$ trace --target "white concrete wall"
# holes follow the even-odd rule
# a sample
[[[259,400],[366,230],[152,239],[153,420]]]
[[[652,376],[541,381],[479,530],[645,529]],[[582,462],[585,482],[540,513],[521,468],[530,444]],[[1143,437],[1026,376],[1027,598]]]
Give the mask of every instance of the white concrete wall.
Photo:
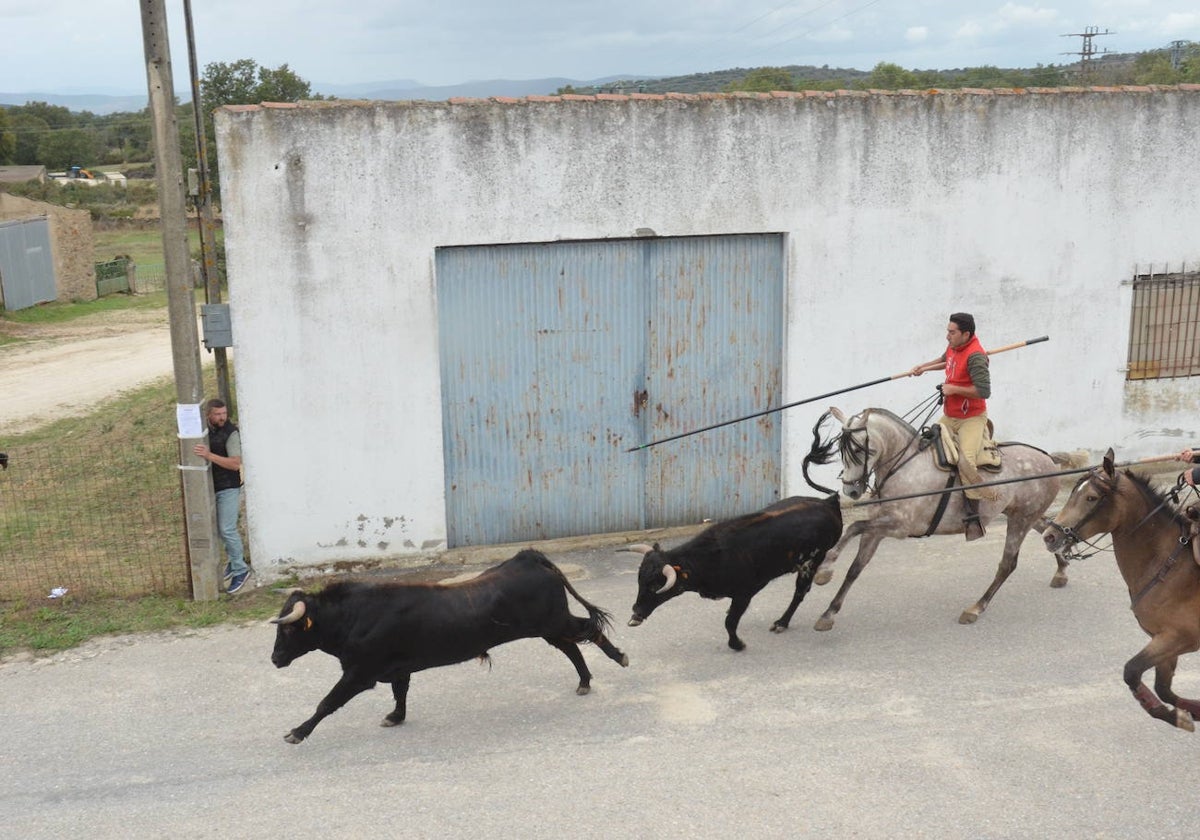
[[[445,544],[433,253],[436,246],[632,236],[641,227],[663,236],[783,231],[789,236],[785,402],[900,372],[941,352],[949,312],[973,311],[986,347],[1049,334],[1051,341],[994,358],[991,412],[1001,439],[1022,439],[1048,449],[1116,449],[1121,460],[1168,452],[1200,440],[1195,382],[1124,382],[1131,279],[1137,265],[1200,265],[1200,89],[765,96],[578,97],[436,103],[347,103],[226,108],[217,119],[239,403],[244,432],[252,552],[257,566],[324,565],[433,550]],[[938,378],[926,375],[844,395],[832,401],[849,411],[876,404],[902,412],[928,395]],[[813,423],[826,404],[789,410],[785,430],[785,493],[809,492],[798,470]]]

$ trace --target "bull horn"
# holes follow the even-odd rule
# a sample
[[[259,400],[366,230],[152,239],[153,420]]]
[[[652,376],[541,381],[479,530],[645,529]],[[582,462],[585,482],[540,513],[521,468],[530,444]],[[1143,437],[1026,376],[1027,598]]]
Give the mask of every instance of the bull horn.
[[[305,615],[306,606],[304,600],[298,600],[293,606],[291,612],[287,615],[271,619],[269,623],[276,624],[290,624],[296,622]]]
[[[674,587],[677,581],[677,575],[675,569],[669,564],[665,564],[663,568],[663,572],[666,577],[666,582],[663,587],[657,590],[655,594],[662,594]]]
[[[654,550],[653,546],[645,544],[632,544],[618,550],[618,552],[626,552],[639,553],[644,555]]]

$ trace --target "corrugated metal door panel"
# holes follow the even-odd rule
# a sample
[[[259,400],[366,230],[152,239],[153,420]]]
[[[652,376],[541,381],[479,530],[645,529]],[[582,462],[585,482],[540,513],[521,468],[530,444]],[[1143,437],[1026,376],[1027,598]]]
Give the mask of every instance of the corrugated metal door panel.
[[[632,395],[644,377],[645,340],[640,313],[645,309],[639,243],[598,242],[438,249],[436,260],[446,473],[447,522],[449,545],[498,543],[640,527],[644,508],[639,473],[623,450],[638,435]]]
[[[647,440],[655,440],[761,411],[780,404],[782,335],[784,316],[784,244],[782,235],[766,234],[653,240],[648,242],[650,281],[656,291],[650,319],[647,389],[649,395]],[[755,510],[780,498],[781,432],[776,414],[678,439],[646,450],[647,521],[650,527],[725,518]]]
[[[3,296],[5,308],[14,311],[56,299],[57,293],[49,235],[49,221],[43,218],[0,223],[0,280],[3,284]]]

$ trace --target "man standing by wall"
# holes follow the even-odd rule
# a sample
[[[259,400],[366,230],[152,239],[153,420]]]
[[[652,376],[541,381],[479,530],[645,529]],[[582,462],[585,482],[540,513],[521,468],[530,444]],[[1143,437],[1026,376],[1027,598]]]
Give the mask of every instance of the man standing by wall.
[[[194,446],[194,454],[210,462],[216,502],[216,514],[218,531],[224,544],[227,558],[224,577],[228,582],[227,593],[234,594],[244,586],[251,570],[244,561],[244,547],[238,528],[240,509],[242,454],[238,427],[228,419],[228,409],[222,400],[214,398],[205,403],[205,414],[209,435],[209,446],[198,444]]]
[[[938,421],[956,436],[959,448],[958,470],[964,487],[964,499],[967,515],[964,519],[966,540],[970,541],[982,537],[985,532],[979,516],[978,499],[992,497],[989,491],[970,488],[981,481],[977,468],[978,459],[987,431],[987,399],[991,394],[990,375],[987,354],[977,338],[975,321],[971,313],[950,314],[946,335],[948,346],[944,354],[933,360],[913,367],[911,374],[918,377],[926,368],[945,363],[945,383],[941,386],[944,415]]]

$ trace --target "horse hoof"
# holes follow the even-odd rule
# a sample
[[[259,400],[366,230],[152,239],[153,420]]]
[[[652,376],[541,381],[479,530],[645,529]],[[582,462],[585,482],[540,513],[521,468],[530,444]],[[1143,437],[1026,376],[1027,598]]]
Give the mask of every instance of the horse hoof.
[[[958,620],[960,624],[973,624],[979,619],[979,613],[973,609],[968,609],[961,614]]]
[[[832,617],[826,616],[821,616],[814,625],[814,629],[818,631],[829,631],[834,625],[834,621]]]
[[[826,585],[832,580],[832,570],[821,568],[816,573],[813,580],[814,584],[819,585]]]
[[[1050,584],[1050,588],[1062,588],[1066,586],[1068,582],[1068,576],[1061,574],[1055,574]]]

